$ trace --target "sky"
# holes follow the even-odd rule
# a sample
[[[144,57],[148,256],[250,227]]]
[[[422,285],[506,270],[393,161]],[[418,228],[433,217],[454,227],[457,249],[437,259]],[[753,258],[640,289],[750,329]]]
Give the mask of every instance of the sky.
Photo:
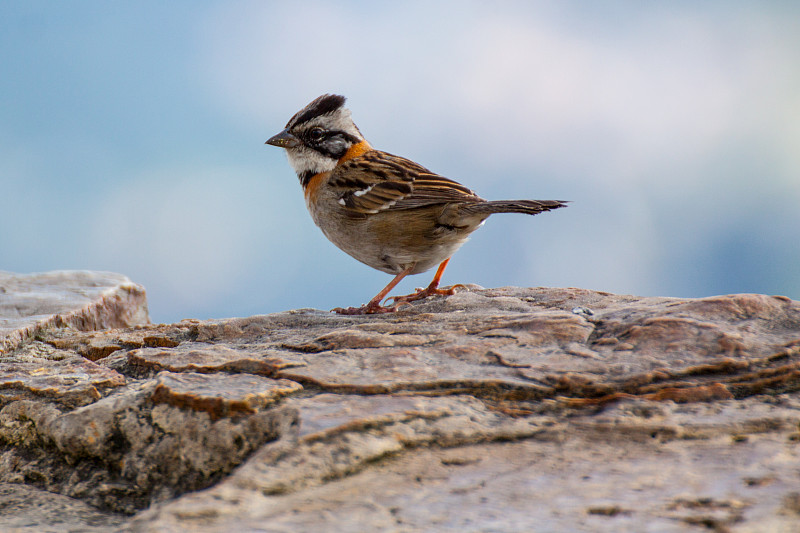
[[[450,262],[442,284],[576,287],[633,295],[689,297],[752,292],[800,297],[800,4],[789,2],[569,2],[444,2],[30,1],[0,2],[0,270],[23,273],[73,269],[116,271],[145,286],[153,322],[255,315],[307,307],[322,309],[363,304],[389,282],[390,276],[362,265],[329,243],[308,216],[299,184],[282,150],[264,144],[293,114],[322,93],[344,94],[358,127],[374,147],[413,159],[434,171],[465,184],[487,199],[570,199],[570,207],[537,216],[493,215]],[[393,293],[402,294],[429,283],[433,272],[407,278]]]

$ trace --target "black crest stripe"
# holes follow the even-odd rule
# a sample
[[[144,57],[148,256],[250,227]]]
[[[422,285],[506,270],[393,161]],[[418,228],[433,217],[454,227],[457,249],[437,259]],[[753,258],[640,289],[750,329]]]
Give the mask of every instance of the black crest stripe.
[[[325,94],[316,99],[293,117],[286,126],[293,127],[297,125],[308,121],[319,116],[333,112],[343,106],[346,100],[345,96]]]

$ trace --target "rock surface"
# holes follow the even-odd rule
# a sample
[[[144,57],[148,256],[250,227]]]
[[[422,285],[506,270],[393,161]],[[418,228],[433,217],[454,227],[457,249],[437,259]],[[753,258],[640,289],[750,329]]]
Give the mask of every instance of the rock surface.
[[[76,271],[60,271],[23,275],[0,271],[0,355],[15,348],[21,343],[50,328],[71,327],[83,331],[125,327],[149,323],[148,313],[144,288],[134,283],[123,275],[106,272]]]
[[[392,315],[348,317],[308,309],[255,317],[87,331],[65,321],[22,338],[0,358],[0,525],[46,532],[60,527],[130,531],[673,531],[799,531],[800,510],[800,303],[782,297],[746,294],[697,299],[641,298],[574,289],[505,288],[464,292],[419,302]]]

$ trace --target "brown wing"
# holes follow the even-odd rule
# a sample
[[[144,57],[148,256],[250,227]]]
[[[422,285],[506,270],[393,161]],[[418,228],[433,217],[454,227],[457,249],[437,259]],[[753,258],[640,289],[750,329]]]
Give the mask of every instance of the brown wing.
[[[389,209],[410,209],[449,202],[482,200],[474,192],[460,184],[432,172],[413,161],[377,150],[373,150],[361,156],[347,160],[332,171],[329,184],[339,190],[339,203],[355,213],[375,213]]]

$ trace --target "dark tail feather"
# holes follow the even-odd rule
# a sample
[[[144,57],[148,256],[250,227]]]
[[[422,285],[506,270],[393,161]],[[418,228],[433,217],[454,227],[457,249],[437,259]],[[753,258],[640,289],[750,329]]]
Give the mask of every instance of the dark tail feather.
[[[567,206],[568,202],[564,201],[546,200],[503,200],[499,201],[489,201],[463,206],[461,211],[472,214],[515,213],[520,213],[533,215]]]

